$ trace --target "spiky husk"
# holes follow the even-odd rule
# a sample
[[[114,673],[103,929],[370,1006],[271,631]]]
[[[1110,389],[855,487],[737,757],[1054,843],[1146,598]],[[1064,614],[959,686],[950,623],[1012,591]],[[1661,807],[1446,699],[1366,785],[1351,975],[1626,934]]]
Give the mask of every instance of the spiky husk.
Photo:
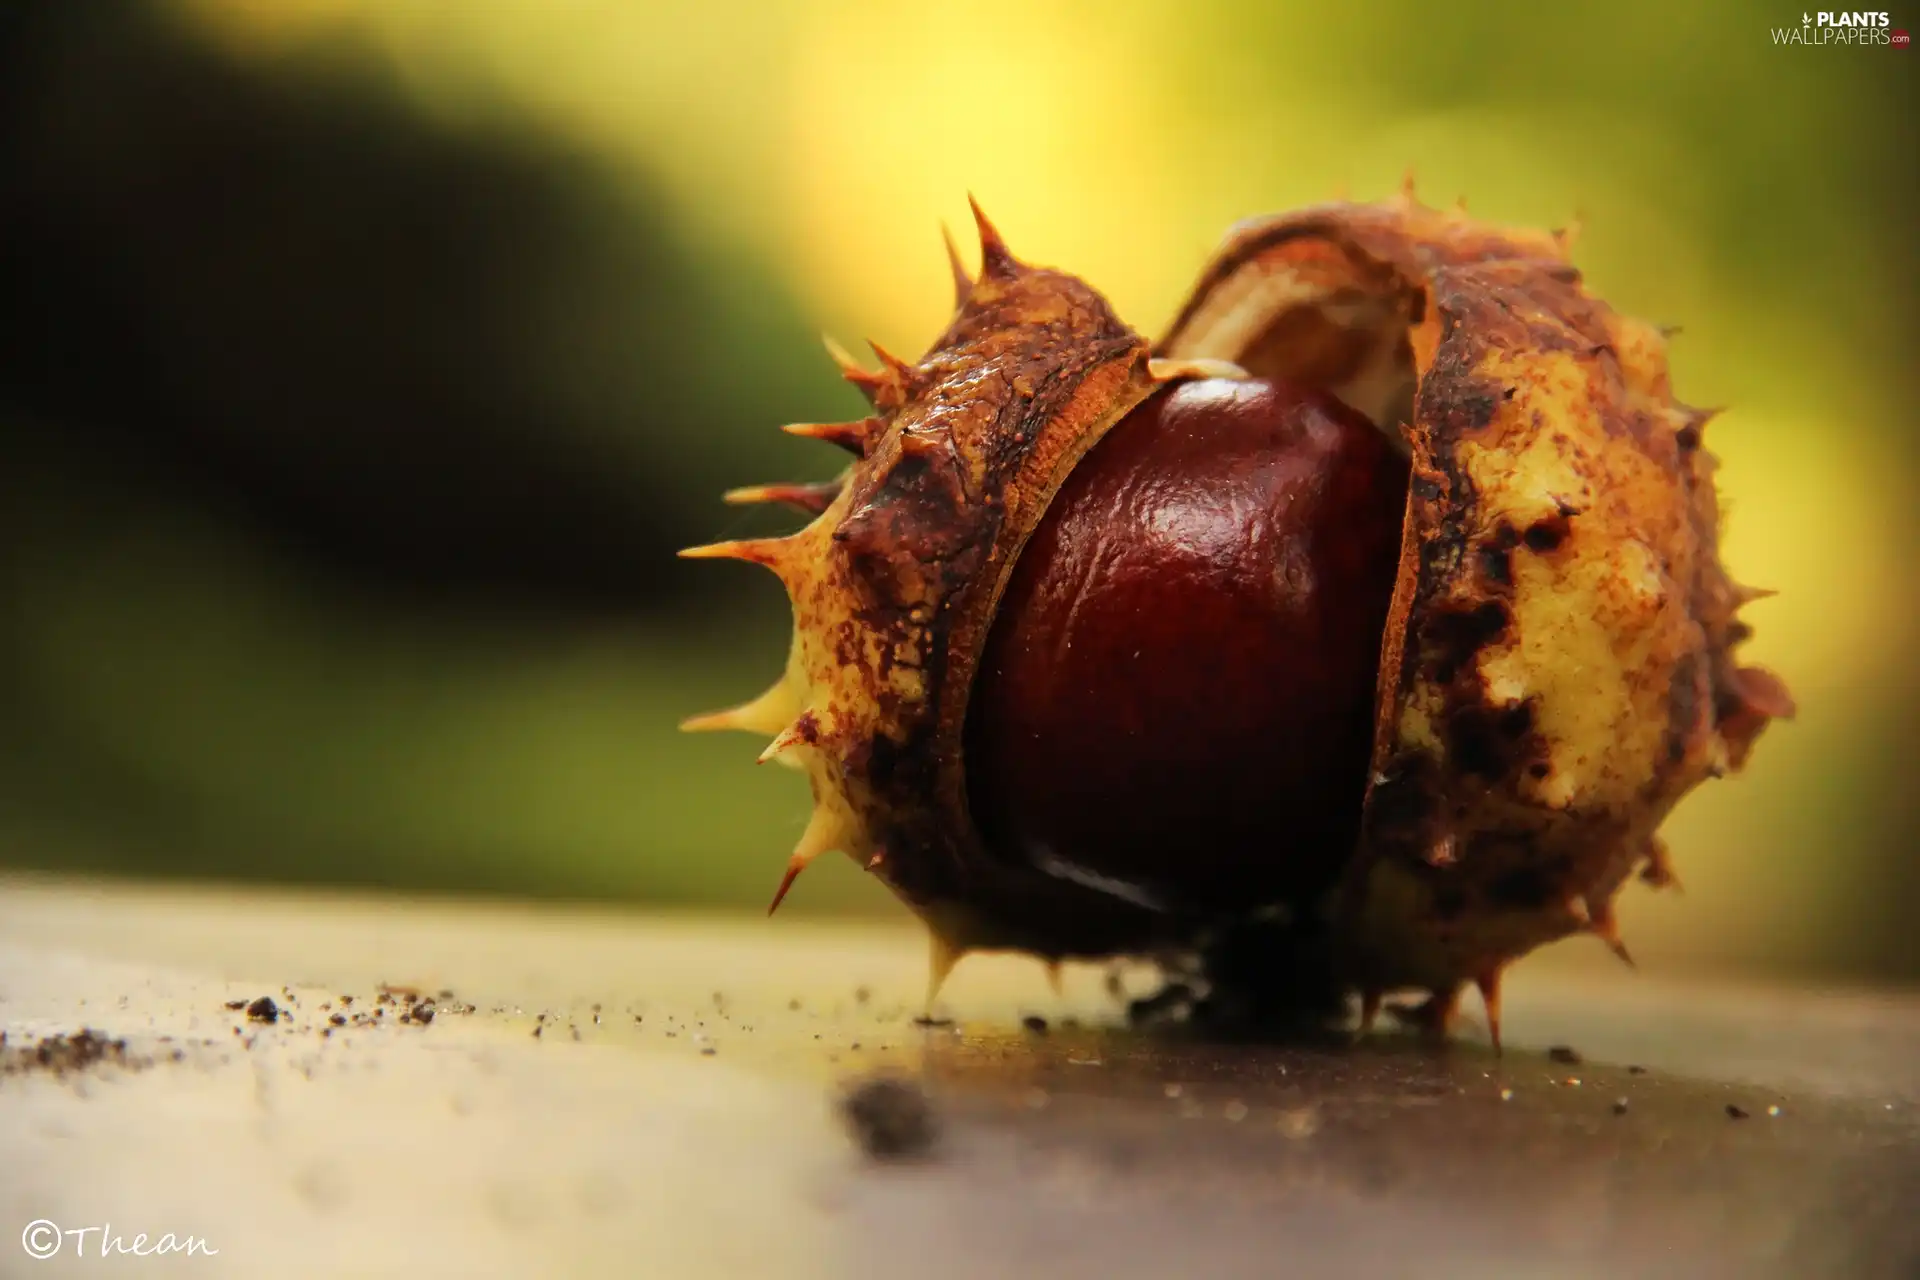
[[[1718,560],[1715,461],[1701,444],[1709,413],[1676,402],[1669,387],[1665,335],[1591,297],[1566,257],[1570,236],[1495,228],[1418,205],[1409,192],[1385,205],[1331,205],[1240,226],[1218,255],[1161,347],[1168,355],[1236,359],[1256,374],[1297,377],[1332,389],[1402,436],[1414,464],[1400,569],[1382,657],[1373,767],[1362,843],[1333,912],[1337,972],[1364,992],[1417,986],[1437,993],[1431,1015],[1444,1025],[1460,985],[1478,983],[1494,1010],[1503,966],[1541,944],[1584,930],[1605,939],[1625,959],[1612,903],[1634,870],[1656,885],[1673,878],[1655,831],[1675,803],[1703,779],[1740,766],[1769,717],[1792,713],[1784,688],[1770,673],[1738,665],[1733,650],[1748,632],[1735,610],[1758,594],[1733,585]]]
[[[926,354],[912,364],[875,348],[883,369],[868,372],[830,344],[844,375],[867,395],[876,412],[859,422],[791,427],[859,454],[831,497],[810,489],[804,497],[825,507],[813,522],[791,537],[694,549],[686,554],[747,559],[774,570],[791,596],[796,629],[786,671],[775,687],[744,707],[690,720],[691,729],[736,728],[777,735],[764,756],[805,768],[812,782],[815,810],[774,902],[815,856],[839,848],[886,881],[934,930],[937,971],[968,948],[1013,948],[1050,956],[1109,954],[1136,949],[1158,937],[1163,923],[1137,906],[1095,897],[981,845],[968,813],[962,753],[966,700],[994,607],[1019,549],[1076,460],[1158,385],[1190,373],[1151,360],[1147,341],[1121,322],[1101,296],[1072,276],[1019,263],[982,218],[982,268],[977,281],[956,270],[956,316]],[[790,485],[734,492],[737,499],[795,501]]]
[[[968,814],[961,735],[976,662],[1013,560],[1075,462],[1163,380],[1246,370],[1330,389],[1401,439],[1414,461],[1400,569],[1381,663],[1374,757],[1363,838],[1341,890],[1319,905],[1327,970],[1374,1009],[1384,989],[1428,989],[1427,1021],[1444,1028],[1464,983],[1478,983],[1496,1017],[1501,968],[1538,945],[1584,929],[1620,945],[1611,903],[1635,868],[1654,884],[1673,878],[1654,832],[1675,801],[1705,777],[1740,765],[1767,718],[1792,710],[1777,679],[1733,660],[1745,593],[1719,567],[1713,461],[1699,438],[1708,415],[1671,398],[1662,333],[1590,298],[1566,258],[1567,236],[1499,229],[1421,207],[1408,192],[1387,204],[1336,204],[1241,226],[1215,258],[1167,337],[1152,350],[1081,280],[1018,262],[982,217],[982,270],[975,281],[955,261],[956,317],[924,357],[911,364],[877,349],[878,373],[831,349],[877,411],[860,422],[789,427],[859,455],[834,485],[735,490],[735,501],[782,501],[820,514],[793,537],[694,550],[760,562],[782,578],[794,603],[795,635],[784,678],[754,703],[688,723],[776,734],[765,755],[807,770],[816,808],[779,892],[819,853],[840,848],[883,879],[930,924],[936,983],[964,950],[1012,947],[1051,958],[1133,952],[1191,943],[1203,922],[1171,919],[1081,884],[1053,879],[981,841]]]

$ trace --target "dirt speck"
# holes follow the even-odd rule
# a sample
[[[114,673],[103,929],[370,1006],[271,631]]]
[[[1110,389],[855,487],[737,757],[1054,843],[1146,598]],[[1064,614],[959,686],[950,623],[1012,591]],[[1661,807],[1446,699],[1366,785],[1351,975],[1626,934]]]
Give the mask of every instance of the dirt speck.
[[[245,1009],[248,1003],[245,999],[238,999],[225,1002],[225,1009],[238,1012]]]
[[[1625,1115],[1629,1109],[1629,1100],[1623,1096],[1616,1099],[1612,1105],[1612,1114],[1619,1116]]]
[[[1550,1060],[1556,1063],[1568,1065],[1580,1065],[1584,1060],[1582,1056],[1574,1047],[1566,1045],[1556,1045],[1549,1048],[1547,1052]]]
[[[932,1104],[921,1087],[913,1081],[892,1074],[869,1077],[852,1085],[841,1098],[840,1111],[856,1142],[867,1155],[877,1160],[911,1160],[930,1154],[938,1139],[938,1123]]]
[[[145,1071],[164,1057],[169,1061],[186,1061],[186,1051],[176,1047],[150,1054],[128,1050],[127,1041],[87,1027],[78,1030],[21,1041],[0,1036],[0,1078],[42,1072],[57,1078],[99,1067],[118,1067],[124,1071]],[[209,1039],[201,1044],[214,1044]]]
[[[1046,1019],[1038,1015],[1027,1015],[1022,1020],[1022,1025],[1028,1032],[1038,1035],[1045,1035],[1049,1029],[1049,1025]]]
[[[1730,1119],[1739,1120],[1749,1118],[1750,1112],[1736,1103],[1726,1103],[1725,1112]]]
[[[129,1055],[125,1039],[110,1038],[98,1031],[84,1028],[76,1032],[45,1036],[21,1045],[9,1046],[0,1056],[0,1076],[42,1072],[58,1077],[104,1064],[136,1070],[151,1066],[151,1059]]]
[[[280,1017],[280,1009],[271,996],[263,995],[245,1006],[246,1015],[250,1020],[265,1023],[276,1023]]]

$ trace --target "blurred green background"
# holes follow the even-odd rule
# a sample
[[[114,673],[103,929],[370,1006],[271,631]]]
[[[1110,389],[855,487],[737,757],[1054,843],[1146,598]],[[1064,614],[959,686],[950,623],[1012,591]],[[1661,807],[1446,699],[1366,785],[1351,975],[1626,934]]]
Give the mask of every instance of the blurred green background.
[[[1642,964],[1920,980],[1914,596],[1920,417],[1905,382],[1920,333],[1915,54],[1774,44],[1801,12],[1754,4],[1546,6],[1212,2],[730,5],[709,0],[203,0],[166,4],[9,0],[0,25],[0,751],[0,864],[21,867],[762,907],[809,807],[799,775],[750,767],[757,741],[677,735],[676,720],[762,688],[784,656],[787,621],[778,585],[748,567],[676,562],[676,546],[779,528],[780,516],[721,507],[726,485],[832,475],[837,456],[776,432],[778,422],[852,415],[858,403],[819,351],[820,329],[918,352],[945,319],[949,293],[937,232],[976,193],[1024,258],[1069,267],[1103,287],[1137,328],[1157,332],[1221,232],[1236,219],[1345,193],[1384,196],[1411,165],[1427,198],[1504,222],[1585,225],[1577,256],[1597,291],[1623,309],[1684,328],[1673,353],[1682,397],[1733,408],[1715,426],[1735,574],[1782,592],[1753,610],[1752,656],[1786,675],[1803,715],[1769,733],[1744,778],[1704,788],[1669,825],[1685,896],[1630,892],[1621,913]],[[786,910],[896,910],[849,862],[827,859],[800,883]]]

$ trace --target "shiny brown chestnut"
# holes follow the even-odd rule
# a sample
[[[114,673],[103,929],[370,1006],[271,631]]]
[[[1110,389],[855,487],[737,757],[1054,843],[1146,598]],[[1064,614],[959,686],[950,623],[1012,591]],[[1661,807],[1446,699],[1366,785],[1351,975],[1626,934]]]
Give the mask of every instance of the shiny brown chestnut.
[[[966,951],[1013,948],[1045,957],[1196,956],[1214,986],[1357,993],[1365,1024],[1391,990],[1426,991],[1425,1022],[1444,1031],[1467,984],[1482,991],[1497,1045],[1499,975],[1544,942],[1588,932],[1624,956],[1613,901],[1633,874],[1658,887],[1674,879],[1657,827],[1689,789],[1742,765],[1762,729],[1793,706],[1777,678],[1736,661],[1750,599],[1720,566],[1714,464],[1702,440],[1710,416],[1673,398],[1662,333],[1587,294],[1561,235],[1492,226],[1420,205],[1409,190],[1387,203],[1324,205],[1236,227],[1160,341],[1148,344],[1080,279],[1018,261],[983,216],[978,277],[956,267],[952,322],[917,362],[879,350],[877,372],[830,348],[875,412],[855,422],[788,427],[855,455],[834,483],[737,490],[731,501],[787,501],[815,518],[791,537],[699,547],[685,555],[747,559],[779,575],[796,622],[785,674],[755,701],[687,723],[774,735],[763,755],[806,771],[815,805],[774,903],[813,858],[838,848],[881,879],[930,926],[933,991]],[[1222,948],[1218,940],[1254,919],[1289,931],[1276,948]]]
[[[987,845],[1030,862],[1119,884],[1156,901],[1219,914],[1256,902],[1306,899],[1332,886],[1356,844],[1366,777],[1380,640],[1395,577],[1408,467],[1374,425],[1328,395],[1276,382],[1216,378],[1178,383],[1157,391],[1113,428],[1072,471],[1019,555],[992,624],[972,694],[965,744],[972,811]]]

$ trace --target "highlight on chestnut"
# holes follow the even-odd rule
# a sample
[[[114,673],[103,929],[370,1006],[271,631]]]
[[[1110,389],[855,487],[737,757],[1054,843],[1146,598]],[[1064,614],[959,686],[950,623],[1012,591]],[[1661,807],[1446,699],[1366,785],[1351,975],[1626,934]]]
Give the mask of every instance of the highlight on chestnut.
[[[1764,593],[1734,584],[1717,558],[1718,510],[1704,412],[1673,398],[1661,330],[1615,312],[1584,289],[1566,234],[1497,227],[1422,205],[1409,186],[1388,202],[1328,204],[1238,225],[1201,275],[1169,331],[1150,344],[1078,277],[1020,261],[977,207],[981,268],[970,274],[948,238],[956,291],[952,321],[917,361],[874,348],[877,370],[827,346],[874,412],[852,422],[787,426],[853,455],[837,481],[734,489],[729,502],[784,502],[812,519],[792,536],[694,547],[683,555],[747,560],[773,571],[790,595],[795,627],[784,674],[758,698],[684,725],[770,735],[762,756],[806,772],[814,810],[772,901],[820,854],[840,850],[885,882],[927,925],[932,942],[929,1005],[955,962],[971,950],[1018,950],[1045,959],[1151,956],[1222,1008],[1260,1016],[1335,1016],[1357,997],[1363,1031],[1393,992],[1425,995],[1405,1016],[1444,1036],[1466,986],[1478,988],[1498,1047],[1500,974],[1522,954],[1568,935],[1590,933],[1627,959],[1613,904],[1627,881],[1675,882],[1658,826],[1696,784],[1740,767],[1767,722],[1794,709],[1776,677],[1738,662],[1742,605]]]

